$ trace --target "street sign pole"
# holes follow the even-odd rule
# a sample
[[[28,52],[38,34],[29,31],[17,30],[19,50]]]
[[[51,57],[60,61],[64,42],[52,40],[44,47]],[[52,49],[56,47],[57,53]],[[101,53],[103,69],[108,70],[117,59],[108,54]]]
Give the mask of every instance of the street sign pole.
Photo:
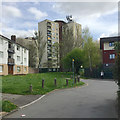
[[[72,63],[73,73],[73,85],[74,83],[74,59],[72,59]]]

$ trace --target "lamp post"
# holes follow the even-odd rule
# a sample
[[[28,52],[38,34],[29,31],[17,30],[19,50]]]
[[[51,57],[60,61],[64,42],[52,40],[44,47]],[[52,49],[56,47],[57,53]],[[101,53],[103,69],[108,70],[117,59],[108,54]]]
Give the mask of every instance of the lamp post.
[[[73,85],[74,83],[74,59],[72,59],[72,63],[73,75]]]
[[[81,77],[81,72],[83,67],[81,64],[80,69],[80,75]]]

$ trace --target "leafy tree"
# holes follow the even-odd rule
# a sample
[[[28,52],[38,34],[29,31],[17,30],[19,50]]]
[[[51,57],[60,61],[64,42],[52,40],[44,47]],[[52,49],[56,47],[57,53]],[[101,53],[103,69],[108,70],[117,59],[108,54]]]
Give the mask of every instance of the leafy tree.
[[[75,71],[78,75],[80,67],[82,64],[83,66],[84,60],[84,55],[83,50],[79,49],[80,48],[76,48],[74,49],[65,56],[62,61],[65,68],[70,69],[68,70],[72,69],[72,61],[74,58],[74,63]]]
[[[114,77],[117,81],[117,83],[119,87],[120,90],[120,42],[116,42],[115,45],[116,55],[117,53],[115,61],[114,73]]]
[[[98,42],[94,42],[92,36],[91,36],[88,28],[85,28],[83,33],[84,45],[83,49],[84,51],[85,58],[84,65],[85,67],[89,67],[91,72],[92,72],[92,68],[95,67],[100,64],[102,59],[101,58],[101,54],[99,46],[99,43]]]

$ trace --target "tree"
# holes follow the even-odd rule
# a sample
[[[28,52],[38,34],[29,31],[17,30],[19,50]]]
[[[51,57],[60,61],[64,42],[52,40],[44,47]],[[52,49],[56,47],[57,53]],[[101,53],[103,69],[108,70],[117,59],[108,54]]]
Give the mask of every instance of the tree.
[[[60,45],[61,45],[61,49],[60,53],[61,51],[61,56],[64,57],[65,57],[66,54],[70,52],[73,48],[74,42],[73,29],[68,27],[66,24],[63,28],[62,35],[62,41]]]
[[[64,57],[64,56],[75,48],[82,48],[83,42],[81,31],[80,27],[76,25],[75,30],[74,32],[73,27],[68,27],[70,26],[66,25],[63,27],[62,36],[62,40],[61,47],[62,53],[62,57]]]
[[[84,65],[85,67],[89,67],[89,68],[92,73],[92,68],[93,68],[100,64],[102,59],[101,58],[101,54],[99,46],[99,43],[98,42],[94,42],[92,36],[91,36],[88,28],[85,28],[83,32],[84,46],[83,48],[85,57]]]
[[[65,56],[62,61],[65,68],[70,69],[68,70],[72,69],[72,61],[74,58],[74,63],[75,71],[78,75],[80,67],[81,66],[83,66],[84,60],[84,55],[83,50],[79,49],[80,48],[76,48],[74,49]]]
[[[37,54],[36,53],[36,49],[34,45],[35,44],[29,44],[29,66],[35,68],[36,66],[36,58]]]
[[[47,42],[43,40],[43,37],[42,32],[39,31],[39,35],[37,31],[35,31],[34,33],[35,35],[34,39],[35,37],[34,43],[35,41],[35,46],[37,55],[37,59],[36,66],[38,68],[40,68],[40,66],[43,55],[45,51],[45,47]]]
[[[32,40],[26,39],[20,37],[16,39],[16,42],[25,47],[28,49],[29,49],[29,66],[34,68],[35,66],[36,68],[36,62],[37,54],[35,45],[34,40],[30,41]]]
[[[119,87],[120,90],[120,42],[116,42],[115,44],[116,56],[115,60],[114,73],[114,77],[117,81],[117,83]]]
[[[74,40],[74,44],[73,48],[82,48],[83,46],[84,38],[83,40],[82,36],[79,26],[76,26],[76,32]]]

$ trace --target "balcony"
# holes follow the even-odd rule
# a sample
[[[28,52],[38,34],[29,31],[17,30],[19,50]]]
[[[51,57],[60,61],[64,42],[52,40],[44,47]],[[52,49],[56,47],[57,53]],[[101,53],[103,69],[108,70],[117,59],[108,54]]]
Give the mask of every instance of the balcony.
[[[15,63],[13,58],[8,58],[8,65],[14,65],[14,63]]]
[[[51,26],[51,22],[47,22],[47,26]]]
[[[49,42],[48,40],[48,44],[51,48],[52,42]]]
[[[47,26],[47,30],[51,31],[51,27],[49,26]]]
[[[8,48],[8,52],[11,53],[15,54],[13,53],[15,53],[14,48]]]

